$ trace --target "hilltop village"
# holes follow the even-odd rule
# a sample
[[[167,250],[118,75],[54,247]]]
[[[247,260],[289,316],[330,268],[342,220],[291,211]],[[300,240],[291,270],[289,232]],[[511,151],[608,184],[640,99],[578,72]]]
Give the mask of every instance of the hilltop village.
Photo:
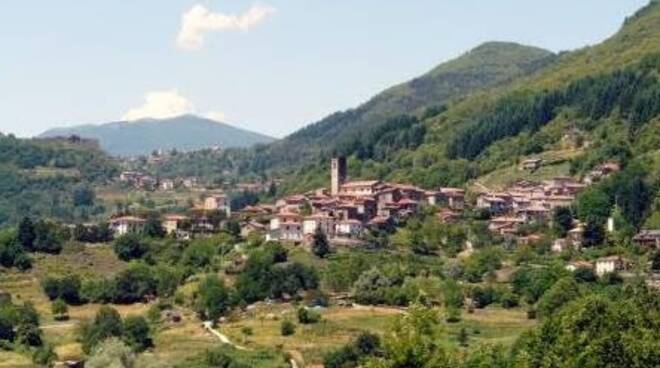
[[[164,214],[160,220],[167,234],[184,239],[211,233],[223,227],[228,220],[233,220],[240,228],[241,237],[258,235],[266,240],[309,246],[320,231],[334,247],[365,245],[366,235],[380,232],[392,233],[409,219],[425,209],[433,211],[440,223],[460,223],[468,214],[478,213],[488,219],[488,230],[518,244],[532,244],[541,240],[540,235],[524,230],[535,224],[547,224],[552,222],[555,210],[573,206],[577,195],[586,188],[621,170],[617,162],[606,162],[594,168],[580,181],[568,176],[561,176],[541,181],[518,180],[503,190],[494,191],[484,187],[468,195],[463,188],[443,187],[427,190],[405,183],[394,183],[375,180],[350,180],[345,157],[335,157],[330,160],[330,180],[329,187],[284,197],[271,204],[248,205],[232,211],[229,196],[222,191],[209,191],[201,188],[196,178],[187,178],[158,180],[148,175],[137,172],[123,172],[118,180],[137,188],[148,188],[152,190],[171,191],[176,187],[201,190],[204,198],[185,213]],[[553,239],[551,250],[556,253],[582,249],[586,224],[574,219],[565,237]],[[142,231],[147,220],[133,215],[113,217],[109,223],[116,236]],[[619,257],[606,257],[588,266],[599,270],[599,274],[624,268],[627,262]],[[632,239],[643,248],[660,246],[660,230],[643,230]],[[238,183],[236,187],[243,191],[260,192],[268,189],[268,183]],[[518,171],[535,171],[542,164],[540,159],[529,159],[521,162]],[[607,232],[615,231],[611,217],[607,225]],[[463,250],[472,251],[472,244],[466,240]]]

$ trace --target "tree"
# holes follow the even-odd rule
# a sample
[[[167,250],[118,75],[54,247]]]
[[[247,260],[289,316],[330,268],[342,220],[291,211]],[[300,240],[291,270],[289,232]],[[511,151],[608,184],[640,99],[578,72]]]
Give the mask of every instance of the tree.
[[[148,245],[141,239],[139,235],[135,234],[125,234],[115,240],[113,244],[113,248],[116,255],[122,260],[127,261],[138,258],[142,257],[148,250]]]
[[[129,316],[124,320],[123,327],[123,340],[137,352],[140,352],[154,345],[151,338],[149,325],[144,317],[140,316]]]
[[[80,290],[81,288],[81,282],[79,276],[72,274],[59,278],[51,276],[48,277],[42,281],[42,287],[50,300],[60,299],[69,304],[77,304],[81,302]]]
[[[587,367],[618,367],[635,368],[656,367],[660,359],[658,353],[660,346],[660,323],[657,317],[658,304],[657,299],[644,285],[636,285],[622,289],[621,296],[599,295],[588,295],[575,300],[544,320],[541,325],[522,335],[515,344],[512,353],[512,357],[519,367],[564,367],[568,368]]]
[[[145,223],[143,231],[144,235],[149,236],[147,237],[161,238],[165,236],[166,232],[162,225],[162,221],[158,213],[152,212],[147,216]]]
[[[312,251],[314,254],[320,258],[325,258],[330,252],[330,246],[326,235],[320,227],[317,228],[313,236]]]
[[[123,270],[115,276],[114,283],[114,288],[113,292],[114,302],[121,303],[132,303],[142,301],[148,296],[156,295],[157,287],[157,281],[150,267],[142,263],[131,263],[127,269]]]
[[[95,196],[94,190],[86,186],[82,186],[74,189],[73,194],[73,202],[75,207],[82,206],[94,206]]]
[[[584,222],[591,223],[595,226],[602,226],[606,221],[610,214],[610,210],[612,202],[608,194],[596,185],[588,188],[579,195],[576,200],[577,216]]]
[[[440,322],[438,314],[435,310],[414,303],[406,314],[398,317],[383,337],[383,347],[382,356],[374,357],[367,360],[365,367],[373,368],[380,367],[447,367],[452,366],[449,362],[448,354],[443,345],[438,343],[440,339]]]
[[[351,368],[358,367],[362,360],[370,356],[375,356],[380,353],[381,345],[380,337],[377,335],[369,333],[362,333],[354,340],[337,350],[332,351],[324,356],[323,363],[324,367],[329,368]]]
[[[34,250],[34,242],[36,239],[35,227],[32,221],[29,217],[24,217],[19,224],[18,231],[18,240],[25,250],[31,251]]]
[[[602,244],[605,238],[604,229],[603,231],[603,226],[593,221],[586,222],[585,229],[583,235],[583,243],[585,247],[596,246]]]
[[[68,319],[68,307],[66,303],[60,298],[59,298],[52,302],[51,307],[51,311],[54,317],[54,319],[59,320],[64,320]]]
[[[578,298],[580,295],[579,287],[574,278],[566,277],[559,280],[549,289],[545,292],[538,302],[537,311],[540,316],[544,318],[550,316],[557,310],[573,300]]]
[[[228,233],[234,237],[236,237],[240,236],[241,232],[241,228],[240,224],[237,220],[231,219],[230,219],[226,221],[225,225],[225,229]]]
[[[123,342],[118,337],[111,337],[99,343],[85,363],[85,367],[90,368],[106,368],[110,367],[115,368],[133,368],[135,365],[136,356],[132,349]]]
[[[553,212],[553,226],[556,232],[559,237],[565,237],[567,233],[572,227],[573,220],[573,216],[572,212],[570,208],[564,207],[556,207]]]
[[[121,337],[123,333],[123,325],[121,317],[117,310],[108,306],[101,306],[92,323],[87,325],[83,325],[81,340],[83,349],[86,353],[90,353],[102,341],[111,337]]]
[[[597,282],[598,278],[595,272],[592,268],[586,267],[577,267],[573,272],[573,276],[576,282],[581,283],[590,283]]]
[[[62,240],[60,234],[58,234],[58,229],[56,224],[42,220],[37,222],[34,227],[35,234],[36,236],[33,245],[33,250],[35,251],[55,254],[60,252],[62,248]]]
[[[214,322],[228,310],[231,305],[229,297],[229,293],[222,280],[215,275],[209,275],[198,285],[198,294],[196,302],[196,310],[200,317]]]

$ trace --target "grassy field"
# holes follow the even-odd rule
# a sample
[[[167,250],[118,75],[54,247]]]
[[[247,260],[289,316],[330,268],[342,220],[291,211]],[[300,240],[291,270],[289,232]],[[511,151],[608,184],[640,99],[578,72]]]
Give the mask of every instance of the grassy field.
[[[323,321],[312,325],[297,325],[296,333],[292,336],[282,337],[280,331],[280,323],[286,319],[296,321],[295,308],[290,305],[261,305],[240,318],[221,325],[218,330],[229,337],[232,342],[250,349],[272,348],[299,355],[306,364],[319,364],[324,354],[346,343],[364,331],[383,333],[395,318],[403,312],[395,308],[363,307],[356,308],[332,307],[322,310]],[[456,345],[458,334],[461,328],[466,328],[471,343],[486,342],[510,345],[520,333],[534,325],[533,321],[527,320],[524,310],[485,309],[469,314],[464,312],[462,321],[454,324],[445,323],[444,330],[446,338],[444,342],[448,345]],[[247,335],[243,332],[246,327],[253,331],[252,335]]]

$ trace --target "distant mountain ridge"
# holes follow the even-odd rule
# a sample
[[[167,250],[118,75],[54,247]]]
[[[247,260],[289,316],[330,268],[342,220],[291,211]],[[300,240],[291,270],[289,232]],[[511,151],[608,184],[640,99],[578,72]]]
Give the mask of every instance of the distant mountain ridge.
[[[386,89],[359,106],[334,113],[291,134],[270,144],[239,152],[238,151],[213,154],[203,153],[192,153],[178,157],[177,162],[160,168],[165,176],[186,173],[188,168],[202,166],[208,173],[234,170],[239,175],[294,170],[328,156],[353,142],[367,139],[387,128],[403,129],[395,120],[402,115],[423,115],[427,112],[438,109],[473,93],[497,87],[519,78],[528,76],[552,64],[557,58],[556,54],[540,48],[508,42],[487,42],[456,58],[440,64],[421,76]],[[196,172],[200,176],[206,173]]]
[[[188,151],[214,147],[229,148],[245,148],[258,144],[264,144],[274,142],[274,138],[258,133],[242,129],[223,123],[193,115],[184,115],[167,119],[146,119],[128,122],[123,121],[113,122],[97,125],[84,125],[51,129],[39,135],[40,138],[76,135],[85,138],[97,139],[104,150],[112,155],[119,156],[132,156],[148,154],[154,150],[162,149],[166,150],[175,149],[183,151]]]

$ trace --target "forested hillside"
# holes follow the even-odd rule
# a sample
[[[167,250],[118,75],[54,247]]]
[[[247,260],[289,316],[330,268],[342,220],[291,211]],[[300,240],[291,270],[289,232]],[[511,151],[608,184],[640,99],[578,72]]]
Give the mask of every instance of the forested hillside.
[[[482,45],[451,61],[441,64],[422,76],[388,89],[356,108],[335,113],[274,143],[248,150],[231,150],[219,153],[210,150],[181,155],[174,160],[159,168],[162,174],[206,175],[227,170],[239,175],[288,170],[321,158],[326,158],[336,150],[345,150],[361,141],[373,141],[392,128],[402,132],[413,126],[415,133],[401,133],[407,136],[397,140],[396,148],[414,146],[423,135],[419,127],[408,118],[399,119],[399,115],[406,114],[427,117],[444,110],[447,103],[477,91],[500,85],[515,79],[532,73],[552,63],[556,56],[547,50],[511,43],[491,42]]]
[[[26,215],[60,219],[68,221],[86,219],[103,210],[96,205],[93,184],[103,183],[117,173],[118,169],[103,152],[89,145],[86,141],[22,139],[0,135],[0,225],[17,222]]]
[[[601,44],[581,50],[564,54],[553,64],[531,76],[524,77],[485,93],[477,92],[429,115],[400,117],[399,121],[414,121],[399,132],[394,128],[366,140],[357,141],[339,152],[352,157],[350,171],[356,177],[370,177],[408,181],[429,188],[441,185],[462,185],[488,174],[514,166],[523,158],[550,155],[571,158],[558,161],[567,162],[571,174],[580,174],[601,162],[612,159],[622,162],[645,161],[656,155],[660,147],[657,136],[659,126],[660,98],[658,74],[660,57],[660,5],[654,2],[628,19],[618,33]],[[319,183],[318,176],[324,175],[325,167],[314,164],[301,170],[295,188],[313,187]]]

